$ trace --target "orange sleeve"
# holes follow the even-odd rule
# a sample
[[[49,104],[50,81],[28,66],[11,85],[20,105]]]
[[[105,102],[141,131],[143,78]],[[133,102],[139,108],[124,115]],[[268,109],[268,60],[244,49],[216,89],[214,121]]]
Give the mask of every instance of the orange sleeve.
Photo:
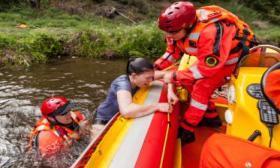
[[[176,44],[176,40],[175,42],[172,38],[166,38],[167,45],[166,49],[166,53],[167,52],[171,54],[173,58],[177,60],[177,59],[181,58],[182,52]]]
[[[48,157],[54,155],[60,151],[64,148],[64,140],[62,138],[55,135],[54,132],[50,131],[41,131],[38,135],[38,148],[42,157]]]
[[[156,69],[161,70],[162,70],[168,67],[174,63],[179,59],[180,59],[183,54],[183,53],[176,44],[176,43],[177,42],[170,38],[166,38],[167,45],[165,53],[158,59],[156,60],[154,64]]]

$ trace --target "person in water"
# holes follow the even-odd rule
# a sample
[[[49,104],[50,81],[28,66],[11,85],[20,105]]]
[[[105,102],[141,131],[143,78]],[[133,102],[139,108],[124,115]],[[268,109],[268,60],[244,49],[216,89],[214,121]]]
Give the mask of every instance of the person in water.
[[[42,117],[37,123],[34,129],[32,130],[30,140],[30,145],[35,148],[42,157],[49,157],[54,155],[68,147],[72,145],[73,141],[79,140],[80,136],[90,131],[90,126],[89,122],[85,118],[85,117],[81,112],[73,110],[74,104],[66,99],[65,97],[55,96],[57,97],[52,97],[45,99],[42,103],[41,108]]]
[[[105,125],[116,113],[120,112],[121,115],[126,118],[135,118],[147,115],[152,113],[156,111],[165,112],[169,112],[170,108],[168,103],[157,103],[146,105],[142,105],[136,104],[132,102],[132,98],[136,91],[140,88],[147,87],[154,79],[154,73],[153,64],[144,58],[129,58],[127,65],[126,74],[121,75],[114,80],[113,81],[109,89],[108,94],[105,100],[97,107],[96,113],[95,124]]]

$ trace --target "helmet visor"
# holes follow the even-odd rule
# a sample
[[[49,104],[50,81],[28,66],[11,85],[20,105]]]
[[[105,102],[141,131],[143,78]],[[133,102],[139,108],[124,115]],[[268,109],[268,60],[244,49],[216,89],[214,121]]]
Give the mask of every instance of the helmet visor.
[[[76,107],[77,106],[73,103],[68,101],[66,104],[60,107],[54,111],[51,115],[52,116],[61,115],[65,115],[69,112],[70,112],[72,108]]]

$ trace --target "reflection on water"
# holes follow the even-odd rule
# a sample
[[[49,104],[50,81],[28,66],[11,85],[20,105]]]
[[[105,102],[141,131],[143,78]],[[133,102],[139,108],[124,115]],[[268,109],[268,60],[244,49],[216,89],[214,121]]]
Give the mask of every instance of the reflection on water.
[[[83,149],[84,149],[88,142],[85,140],[81,143],[68,151],[59,162],[55,162],[47,163],[35,157],[34,153],[26,152],[29,140],[28,136],[35,123],[40,117],[39,106],[43,99],[55,95],[63,95],[78,104],[80,111],[84,112],[87,117],[92,119],[93,112],[96,107],[105,97],[108,88],[112,80],[125,71],[125,61],[100,61],[76,58],[63,60],[47,65],[36,65],[26,70],[20,69],[11,69],[1,68],[0,71],[0,167],[50,167],[66,167],[72,164]]]

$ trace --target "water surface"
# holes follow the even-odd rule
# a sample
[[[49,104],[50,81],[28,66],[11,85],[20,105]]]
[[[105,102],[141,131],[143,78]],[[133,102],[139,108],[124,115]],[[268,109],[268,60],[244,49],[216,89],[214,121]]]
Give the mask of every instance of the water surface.
[[[35,65],[27,69],[9,68],[0,68],[0,167],[66,167],[72,164],[79,154],[87,145],[88,139],[86,138],[80,142],[66,154],[57,162],[53,160],[49,163],[34,156],[34,152],[27,152],[29,138],[29,134],[37,120],[40,118],[40,111],[39,107],[42,100],[48,97],[56,95],[61,95],[65,96],[72,101],[78,104],[79,109],[90,119],[92,120],[93,112],[97,106],[105,97],[109,86],[112,80],[125,71],[126,62],[122,60],[105,61],[103,60],[94,60],[83,58],[68,58],[70,59],[57,60],[52,63],[41,65]]]

